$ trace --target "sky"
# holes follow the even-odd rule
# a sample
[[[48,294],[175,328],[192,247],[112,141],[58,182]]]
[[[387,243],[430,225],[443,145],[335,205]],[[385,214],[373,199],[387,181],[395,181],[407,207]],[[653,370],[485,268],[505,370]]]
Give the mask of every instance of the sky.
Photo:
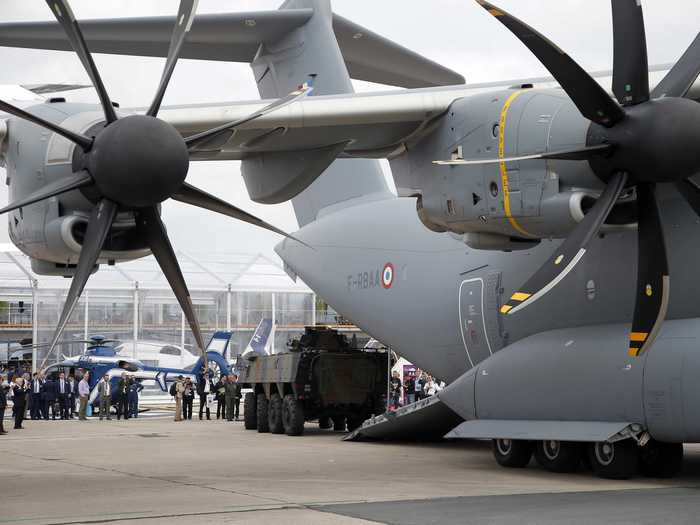
[[[332,4],[335,12],[460,73],[473,83],[547,75],[546,71],[516,38],[472,0],[334,0]],[[503,0],[497,4],[545,34],[588,70],[603,70],[612,68],[612,25],[609,0]],[[163,205],[163,216],[175,248],[187,251],[262,252],[269,255],[280,237],[251,226],[179,203],[168,201]],[[164,105],[258,99],[249,65],[206,61],[180,60],[165,95]],[[645,0],[644,5],[650,65],[675,62],[700,31],[700,3],[695,0]],[[290,232],[298,228],[290,203],[271,206],[252,203],[241,180],[239,162],[191,163],[187,181]],[[28,84],[48,82],[90,82],[77,57],[69,52],[0,48],[0,84]],[[111,98],[125,107],[144,106],[149,104],[161,76],[164,59],[95,54],[95,60]],[[169,15],[177,11],[177,0],[129,0],[117,1],[71,0],[77,19]],[[4,0],[0,3],[0,22],[50,20],[51,14],[44,1]],[[282,1],[268,0],[199,0],[198,13],[275,10]],[[70,101],[98,102],[93,89],[65,94]],[[357,81],[355,90],[362,91],[387,88]],[[7,201],[5,186],[0,184],[0,205]],[[0,233],[0,243],[8,240],[4,220]]]

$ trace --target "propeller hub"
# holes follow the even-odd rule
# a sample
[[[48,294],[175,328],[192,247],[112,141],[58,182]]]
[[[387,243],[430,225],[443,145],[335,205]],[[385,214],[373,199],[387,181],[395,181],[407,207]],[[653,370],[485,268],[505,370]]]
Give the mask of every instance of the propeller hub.
[[[113,122],[99,132],[88,155],[87,167],[95,182],[101,195],[123,206],[138,208],[152,206],[170,198],[182,185],[189,169],[189,158],[186,144],[176,129],[167,122],[152,117],[140,115],[132,115]]]
[[[605,128],[594,123],[589,130],[588,145],[607,143],[615,145],[614,153],[608,157],[599,157],[591,159],[590,163],[594,171],[606,181],[613,172],[623,171],[629,174],[633,182],[673,182],[682,180],[700,172],[700,104],[686,98],[662,98],[625,108],[627,116],[612,128]]]

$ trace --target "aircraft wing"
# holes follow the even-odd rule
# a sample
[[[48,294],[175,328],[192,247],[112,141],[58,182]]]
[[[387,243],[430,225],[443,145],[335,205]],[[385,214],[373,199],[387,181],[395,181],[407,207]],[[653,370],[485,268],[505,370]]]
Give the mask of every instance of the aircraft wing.
[[[445,113],[453,101],[466,95],[470,92],[462,88],[439,88],[343,95],[307,97],[241,125],[216,141],[202,144],[191,153],[191,160],[241,160],[266,152],[305,151],[347,142],[343,156],[355,156],[367,158],[386,158],[401,150],[404,144],[419,137],[428,129],[431,122]],[[273,101],[256,101],[216,105],[168,107],[163,109],[159,117],[171,123],[186,137],[245,117],[263,108]]]

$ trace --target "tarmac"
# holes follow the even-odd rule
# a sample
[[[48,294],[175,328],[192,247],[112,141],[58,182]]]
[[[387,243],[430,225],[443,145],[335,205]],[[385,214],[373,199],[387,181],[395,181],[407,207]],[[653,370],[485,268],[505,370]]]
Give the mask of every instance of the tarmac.
[[[700,445],[687,446],[684,474],[672,480],[635,479],[627,481],[601,480],[584,471],[565,475],[548,473],[533,464],[527,469],[505,469],[495,465],[488,442],[390,443],[342,442],[342,434],[321,430],[309,423],[302,438],[245,431],[242,422],[198,421],[173,422],[170,413],[151,413],[146,417],[124,421],[26,421],[26,428],[0,437],[0,524],[54,524],[111,523],[135,525],[252,524],[282,523],[310,525],[388,523],[396,524],[657,523],[697,523],[700,510]]]

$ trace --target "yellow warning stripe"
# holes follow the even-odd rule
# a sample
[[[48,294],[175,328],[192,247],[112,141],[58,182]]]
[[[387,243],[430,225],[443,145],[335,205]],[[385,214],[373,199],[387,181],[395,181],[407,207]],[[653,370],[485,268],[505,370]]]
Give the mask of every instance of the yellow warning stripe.
[[[629,350],[629,356],[634,357],[638,357],[641,349],[639,348],[630,347]]]
[[[511,296],[511,300],[522,302],[526,300],[531,297],[531,294],[527,293],[520,292],[516,292]]]
[[[513,228],[520,233],[529,237],[535,237],[522,227],[512,215],[510,200],[510,192],[506,162],[499,163],[502,186],[504,206],[505,214]],[[523,91],[516,91],[509,96],[504,105],[501,112],[499,122],[499,136],[498,155],[500,159],[505,159],[505,139],[507,116],[510,107],[517,97],[523,93]]]
[[[506,304],[501,307],[500,312],[502,314],[506,314],[514,307]]]
[[[648,333],[636,332],[631,332],[630,335],[630,341],[639,342],[645,342],[649,334]]]

